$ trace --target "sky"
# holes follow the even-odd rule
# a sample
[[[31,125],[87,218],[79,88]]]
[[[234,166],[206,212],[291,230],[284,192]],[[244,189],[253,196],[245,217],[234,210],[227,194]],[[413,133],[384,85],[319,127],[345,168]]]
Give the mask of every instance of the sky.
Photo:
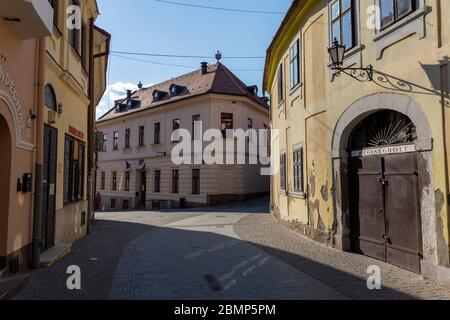
[[[221,62],[231,70],[248,85],[257,85],[261,89],[264,64],[264,59],[229,59],[225,57],[264,57],[270,43],[283,18],[284,14],[262,14],[245,12],[223,11],[176,5],[153,0],[97,0],[101,14],[96,21],[97,25],[112,34],[111,50],[118,52],[132,52],[213,57],[219,49],[223,55]],[[113,101],[125,95],[126,89],[135,89],[140,80],[146,87],[200,68],[200,62],[215,63],[215,59],[151,57],[111,53],[108,75],[108,88],[97,110],[97,116],[102,115],[113,106]],[[180,3],[233,9],[285,13],[291,4],[291,0],[172,0]],[[148,62],[181,65],[173,66],[153,64]]]

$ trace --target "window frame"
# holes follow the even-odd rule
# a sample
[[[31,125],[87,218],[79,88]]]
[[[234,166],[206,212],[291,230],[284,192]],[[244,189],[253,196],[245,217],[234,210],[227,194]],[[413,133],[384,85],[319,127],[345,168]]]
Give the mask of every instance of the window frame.
[[[55,91],[52,85],[48,83],[45,87],[44,90],[44,105],[50,109],[57,112],[58,110],[58,105]],[[51,102],[46,99],[48,98],[52,100],[51,103],[55,104],[54,105],[54,107],[50,106],[47,102]],[[46,94],[51,94],[51,97],[50,97]]]
[[[177,169],[173,169],[172,172],[172,193],[175,194],[179,194],[179,170]]]
[[[397,0],[389,0],[392,2],[393,6],[393,20],[387,24],[386,25],[382,25],[382,20],[381,9],[382,1],[384,0],[378,0],[378,4],[380,7],[380,31],[382,31],[396,24],[419,9],[420,7],[420,1],[418,4],[418,1],[414,0],[409,0],[411,4],[411,9],[402,15],[398,17],[398,7]]]
[[[154,175],[154,193],[161,193],[161,170],[155,170]]]
[[[200,176],[201,174],[200,169],[192,169],[192,194],[194,195],[198,195],[201,193],[201,189],[200,180],[201,182]]]
[[[282,152],[280,156],[280,189],[282,192],[286,192],[287,190],[287,154],[286,152]]]
[[[334,40],[333,33],[333,24],[339,20],[340,28],[340,35],[339,43],[342,44],[343,42],[343,25],[342,21],[344,16],[349,12],[351,12],[352,32],[352,44],[350,48],[345,48],[345,52],[351,51],[358,45],[357,20],[357,15],[358,7],[354,0],[350,0],[350,6],[344,11],[342,11],[342,0],[335,0],[330,3],[329,9],[330,11],[330,40],[330,44],[333,44]],[[339,15],[333,19],[333,15],[332,8],[336,2],[339,2]]]
[[[100,188],[101,190],[105,190],[106,188],[106,174],[103,170],[103,172],[101,172],[101,179]]]
[[[221,115],[221,131],[224,138],[226,138],[227,129],[228,130],[234,130],[234,114],[232,113],[226,112],[222,112]]]
[[[201,122],[201,116],[200,114],[196,114],[192,116],[192,138],[193,140],[197,140],[201,139],[201,134],[200,132],[196,132],[196,128],[195,123],[197,122]],[[198,133],[198,137],[197,135]]]
[[[300,60],[300,39],[297,39],[294,44],[290,47],[289,52],[290,77],[290,89],[292,90],[296,88],[301,82]],[[294,84],[293,77],[295,71],[297,78],[295,83]],[[293,54],[293,49],[295,48],[296,50],[296,54]],[[296,63],[296,68],[295,66]]]
[[[154,125],[154,145],[160,145],[161,143],[161,123],[159,122],[155,122]]]
[[[85,190],[86,145],[84,142],[66,134],[64,141],[64,158],[63,191],[63,202],[64,206],[69,204],[78,202],[84,200]]]
[[[126,171],[125,173],[124,184],[124,191],[129,192],[130,190],[131,173],[130,171]]]
[[[125,131],[125,149],[129,149],[130,147],[131,131],[131,129],[130,128],[126,128]]]
[[[113,191],[117,191],[117,171],[113,171],[112,174],[112,179],[111,184],[112,182],[111,189]]]
[[[285,97],[284,90],[284,63],[281,63],[278,68],[277,75],[278,96],[278,105],[281,105],[284,101]]]
[[[81,49],[82,51],[81,44],[81,30],[75,28],[71,30],[68,29],[68,41],[71,46],[80,58],[81,60]],[[77,6],[81,9],[81,5],[80,0],[70,0],[69,3],[70,5]]]
[[[113,134],[113,151],[118,151],[119,149],[119,131],[114,131]]]
[[[145,126],[141,125],[143,126],[139,126],[139,131],[138,146],[140,147],[144,147],[145,145]]]
[[[305,192],[304,175],[304,148],[302,147],[298,147],[294,149],[293,154],[293,190],[294,192],[303,193]]]

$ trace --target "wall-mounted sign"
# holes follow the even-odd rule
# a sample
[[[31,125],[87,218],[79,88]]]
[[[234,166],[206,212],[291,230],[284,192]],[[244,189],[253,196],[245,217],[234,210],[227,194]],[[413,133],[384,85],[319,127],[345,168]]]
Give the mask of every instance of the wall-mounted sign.
[[[353,156],[351,157],[366,157],[384,155],[395,154],[408,153],[415,152],[416,148],[414,144],[410,145],[407,145],[389,146],[374,148],[369,148],[361,150],[356,151],[352,151],[351,155]]]
[[[71,126],[69,126],[69,133],[74,136],[80,139],[84,140],[85,135],[84,134],[83,132],[78,130],[75,128]]]

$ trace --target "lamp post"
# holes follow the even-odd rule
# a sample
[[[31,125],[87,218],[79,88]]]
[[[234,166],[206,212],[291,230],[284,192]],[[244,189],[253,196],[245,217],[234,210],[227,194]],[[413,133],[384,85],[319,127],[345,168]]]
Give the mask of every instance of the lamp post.
[[[341,45],[335,37],[332,47],[328,48],[328,52],[332,61],[332,65],[331,69],[336,71],[336,75],[344,71],[352,71],[348,74],[354,78],[360,77],[364,77],[368,79],[368,81],[373,81],[373,67],[374,66],[370,65],[365,68],[342,67],[343,65],[345,54],[345,46]]]

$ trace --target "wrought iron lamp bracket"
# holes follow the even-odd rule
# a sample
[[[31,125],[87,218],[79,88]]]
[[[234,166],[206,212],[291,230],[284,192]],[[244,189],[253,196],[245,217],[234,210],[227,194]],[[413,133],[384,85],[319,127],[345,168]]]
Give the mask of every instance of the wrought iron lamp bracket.
[[[342,72],[359,81],[373,81],[374,70],[372,65],[368,65],[367,67],[363,68],[359,68],[345,67],[347,68],[340,67],[336,67],[330,68],[335,71],[335,76],[339,77],[341,73]],[[350,72],[345,72],[348,71]]]

